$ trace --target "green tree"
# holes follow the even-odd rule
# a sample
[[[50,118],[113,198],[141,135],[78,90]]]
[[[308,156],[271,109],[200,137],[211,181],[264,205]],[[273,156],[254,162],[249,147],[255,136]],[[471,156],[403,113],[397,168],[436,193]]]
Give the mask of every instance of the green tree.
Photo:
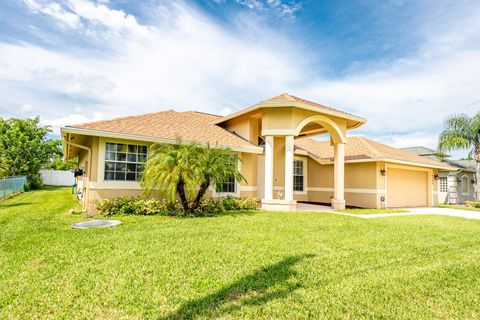
[[[3,178],[9,175],[10,170],[6,159],[0,155],[0,178]]]
[[[244,179],[236,167],[236,163],[238,160],[238,155],[225,148],[213,148],[209,146],[205,147],[195,144],[155,144],[151,147],[148,160],[142,176],[141,183],[147,195],[156,190],[173,204],[176,200],[177,195],[184,210],[190,212],[197,209],[209,186],[218,184],[230,177],[234,177],[238,181]]]
[[[61,155],[57,155],[54,159],[50,160],[44,167],[44,169],[53,170],[59,170],[64,171],[73,170],[77,168],[78,166],[78,158],[76,157],[72,159],[65,161]]]
[[[476,160],[476,200],[480,202],[480,111],[476,115],[470,116],[463,114],[450,116],[445,121],[443,131],[440,133],[438,145],[438,150],[442,153],[454,150],[465,149],[469,150],[469,157]]]
[[[62,154],[61,143],[59,140],[49,140],[48,135],[51,131],[51,127],[40,125],[40,119],[37,117],[26,119],[17,119],[13,118],[7,119],[0,118],[0,147],[3,151],[4,157],[8,165],[10,175],[27,175],[33,185],[39,181],[38,172],[41,167],[57,156]]]
[[[226,180],[232,177],[238,182],[245,179],[237,169],[237,164],[239,160],[238,154],[231,152],[231,150],[224,148],[213,148],[208,145],[207,147],[197,146],[199,156],[195,159],[197,163],[195,167],[199,182],[199,189],[192,205],[193,210],[197,209],[208,188],[211,186],[217,186],[221,184]]]

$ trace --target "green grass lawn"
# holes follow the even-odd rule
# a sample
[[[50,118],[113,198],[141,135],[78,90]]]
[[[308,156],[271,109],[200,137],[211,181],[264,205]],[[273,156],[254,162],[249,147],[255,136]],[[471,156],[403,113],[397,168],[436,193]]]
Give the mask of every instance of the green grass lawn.
[[[69,188],[29,192],[0,203],[0,319],[205,319],[210,318],[241,319],[398,318],[422,319],[445,318],[472,319],[480,317],[480,221],[441,216],[409,216],[380,219],[361,219],[325,213],[311,213],[247,212],[216,217],[183,219],[155,216],[137,216],[119,217],[123,224],[111,229],[73,230],[71,224],[83,218],[67,213],[75,204]]]
[[[408,212],[407,210],[395,209],[370,209],[356,208],[354,209],[350,209],[336,210],[337,212],[353,214],[376,214],[395,213],[403,213]]]
[[[468,207],[461,205],[455,205],[439,204],[438,206],[442,208],[447,208],[456,209],[472,211],[480,211],[480,208]]]

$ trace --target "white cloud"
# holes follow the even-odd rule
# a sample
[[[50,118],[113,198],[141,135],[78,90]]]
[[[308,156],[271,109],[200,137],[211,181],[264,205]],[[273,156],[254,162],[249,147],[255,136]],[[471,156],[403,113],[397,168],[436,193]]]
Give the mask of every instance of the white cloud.
[[[42,119],[41,122],[42,125],[47,125],[51,126],[54,133],[59,133],[61,127],[68,125],[76,124],[85,123],[93,121],[102,120],[104,117],[103,113],[99,112],[94,112],[90,115],[80,114],[75,114],[75,113],[62,117],[50,119]]]
[[[230,114],[232,114],[232,109],[227,107],[228,108],[223,108],[219,113],[220,116],[226,116]]]
[[[24,0],[24,2],[30,10],[44,14],[52,17],[62,24],[64,24],[71,28],[77,28],[81,25],[79,16],[75,14],[64,9],[59,3],[51,2],[46,4],[39,2],[35,0]]]
[[[173,108],[178,110],[193,109],[222,115],[253,104],[262,99],[285,91],[363,116],[370,121],[357,132],[400,147],[421,144],[434,147],[444,117],[455,112],[471,113],[480,110],[480,40],[480,8],[476,6],[449,11],[449,16],[430,14],[423,19],[424,24],[416,30],[425,39],[422,47],[407,57],[352,69],[343,77],[333,80],[311,72],[312,53],[300,43],[281,35],[261,22],[242,16],[240,31],[228,31],[197,10],[182,2],[164,4],[150,8],[151,16],[142,23],[132,15],[109,8],[107,2],[94,2],[86,0],[68,0],[62,5],[55,6],[51,1],[26,0],[31,11],[51,17],[55,21],[102,42],[104,46],[102,54],[82,55],[41,48],[31,44],[0,44],[0,81],[16,87],[21,99],[0,94],[0,104],[15,110],[26,104],[35,105],[47,122],[57,127],[74,122],[82,122],[94,119],[92,109],[101,112],[104,118]],[[294,3],[275,0],[238,0],[254,10],[274,9],[295,10]],[[37,99],[42,93],[49,93],[48,99]],[[34,93],[29,97],[24,88]],[[61,15],[69,16],[62,21]]]
[[[271,10],[277,15],[284,18],[291,19],[295,18],[295,14],[302,8],[301,4],[295,1],[271,0],[236,0],[237,3],[246,7],[251,10],[260,11],[266,11]]]
[[[24,113],[29,113],[33,111],[33,107],[29,104],[25,104],[21,106],[20,111]]]
[[[262,33],[256,31],[257,43],[252,42],[252,34],[247,35],[227,32],[198,12],[186,6],[175,5],[160,8],[168,13],[170,20],[159,20],[155,26],[141,26],[133,17],[107,7],[81,0],[71,2],[71,9],[83,19],[101,24],[94,31],[98,37],[104,36],[108,52],[99,57],[89,56],[85,57],[64,53],[27,44],[0,44],[0,79],[18,82],[41,91],[53,92],[71,97],[88,97],[103,105],[104,112],[113,116],[129,113],[137,113],[173,107],[195,109],[217,113],[225,107],[236,108],[277,92],[277,88],[285,88],[303,77],[303,54],[296,51],[286,51],[283,47],[290,47],[289,40],[266,30]],[[119,30],[130,30],[126,33],[111,33]],[[251,28],[261,28],[252,21]],[[266,33],[269,40],[264,39]]]

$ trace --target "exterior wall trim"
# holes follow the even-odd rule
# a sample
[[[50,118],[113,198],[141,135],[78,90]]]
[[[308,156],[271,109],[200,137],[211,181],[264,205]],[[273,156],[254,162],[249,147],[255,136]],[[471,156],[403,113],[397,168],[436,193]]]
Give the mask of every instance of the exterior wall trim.
[[[350,188],[346,188],[344,189],[346,193],[356,193],[375,194],[383,194],[387,191],[384,189],[364,189]],[[309,187],[308,186],[307,191],[312,192],[333,192],[335,188],[323,187]]]
[[[368,159],[361,159],[349,160],[345,160],[345,163],[353,163],[376,162],[383,162],[390,163],[401,164],[418,167],[429,168],[433,168],[448,171],[456,171],[457,169],[440,166],[433,165],[424,163],[420,163],[395,159],[387,158],[372,158]],[[320,163],[325,165],[335,163],[331,160],[318,159],[313,156],[308,155],[313,159]],[[411,169],[414,170],[419,170],[417,169]]]
[[[296,135],[296,131],[293,129],[262,129],[261,134],[263,136],[294,136]]]
[[[127,189],[132,190],[142,190],[142,188],[138,182],[134,181],[101,181],[97,182],[90,182],[90,185],[89,185],[91,189],[100,190],[104,189],[121,190]]]

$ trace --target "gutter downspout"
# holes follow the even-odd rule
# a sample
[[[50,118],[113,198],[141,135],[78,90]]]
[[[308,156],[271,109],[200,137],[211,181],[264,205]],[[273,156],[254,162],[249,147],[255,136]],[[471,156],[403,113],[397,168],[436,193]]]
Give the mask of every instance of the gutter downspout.
[[[67,151],[69,146],[73,146],[82,149],[87,150],[88,154],[88,158],[87,177],[87,182],[85,187],[84,185],[84,196],[85,196],[84,200],[82,204],[82,212],[86,212],[86,206],[88,203],[89,193],[90,189],[89,184],[90,184],[91,166],[92,157],[91,148],[68,141],[66,142],[67,146]],[[70,136],[68,134],[67,136],[67,140],[69,140]]]

